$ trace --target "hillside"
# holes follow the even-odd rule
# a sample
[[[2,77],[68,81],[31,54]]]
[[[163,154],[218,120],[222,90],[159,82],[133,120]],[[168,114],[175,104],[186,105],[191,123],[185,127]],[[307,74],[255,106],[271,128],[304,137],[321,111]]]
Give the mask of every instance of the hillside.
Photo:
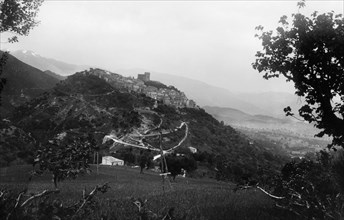
[[[214,116],[216,118],[221,121],[222,120],[230,124],[237,122],[239,122],[245,120],[249,120],[253,118],[253,116],[242,111],[232,108],[227,108],[211,106],[204,106],[203,108],[210,114]]]
[[[49,70],[45,70],[44,73],[46,73],[46,74],[51,76],[60,80],[63,80],[67,78],[67,77],[60,75],[57,74]]]
[[[35,151],[36,142],[34,138],[30,134],[15,126],[7,120],[2,120],[0,123],[0,167],[18,164],[27,163],[31,163],[33,159]]]
[[[280,156],[274,155],[265,149],[263,145],[258,143],[252,144],[246,137],[235,131],[232,127],[223,125],[202,109],[194,108],[177,108],[160,103],[157,107],[154,107],[154,100],[140,93],[120,91],[92,72],[81,72],[73,75],[58,84],[50,91],[17,108],[11,119],[12,123],[28,133],[39,143],[43,143],[53,137],[64,132],[92,134],[104,154],[109,153],[109,145],[101,145],[104,135],[111,135],[122,136],[128,134],[142,133],[150,129],[155,128],[161,119],[161,127],[163,135],[163,148],[167,149],[177,144],[182,138],[186,131],[187,139],[180,147],[184,148],[190,146],[197,148],[199,152],[207,152],[217,157],[216,162],[224,162],[229,166],[235,164],[244,173],[248,175],[254,174],[258,164],[263,167],[269,167],[276,170],[283,162]],[[187,122],[189,128],[188,133],[185,127],[173,132],[170,131],[178,126],[183,122]],[[158,139],[153,137],[146,140],[155,147]],[[121,147],[125,146],[112,145],[112,147]],[[167,136],[164,134],[172,134]]]
[[[42,71],[27,64],[19,60],[13,56],[9,54],[6,65],[4,67],[3,73],[2,77],[6,78],[6,84],[2,93],[2,97],[3,101],[0,111],[2,116],[6,115],[15,107],[25,102],[54,87],[56,83],[60,81],[60,80],[43,72]]]

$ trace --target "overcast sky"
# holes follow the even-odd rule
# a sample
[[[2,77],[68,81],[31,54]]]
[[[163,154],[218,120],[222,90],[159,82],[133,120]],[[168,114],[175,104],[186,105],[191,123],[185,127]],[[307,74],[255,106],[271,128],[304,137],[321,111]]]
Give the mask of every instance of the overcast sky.
[[[130,68],[142,68],[146,70],[185,76],[234,91],[247,91],[251,92],[272,91],[288,91],[293,92],[292,87],[283,80],[265,80],[251,67],[256,51],[261,49],[259,40],[254,37],[256,26],[262,25],[268,29],[275,29],[281,16],[297,12],[296,1],[257,1],[253,0],[247,1],[101,1],[64,1],[45,1],[41,7],[38,17],[40,24],[32,30],[28,36],[19,38],[19,43],[2,45],[1,49],[17,50],[18,49],[31,50],[43,56],[71,63],[93,65],[113,71],[117,69]],[[309,15],[312,11],[327,12],[333,10],[337,13],[344,13],[344,0],[336,1],[306,1],[306,8],[301,10]]]

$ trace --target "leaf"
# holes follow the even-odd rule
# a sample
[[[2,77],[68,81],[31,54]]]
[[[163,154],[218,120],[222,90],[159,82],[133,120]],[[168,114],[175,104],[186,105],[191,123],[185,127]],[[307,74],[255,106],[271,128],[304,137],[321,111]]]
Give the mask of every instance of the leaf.
[[[302,0],[298,2],[297,5],[299,9],[300,9],[306,6],[305,4],[305,0]]]

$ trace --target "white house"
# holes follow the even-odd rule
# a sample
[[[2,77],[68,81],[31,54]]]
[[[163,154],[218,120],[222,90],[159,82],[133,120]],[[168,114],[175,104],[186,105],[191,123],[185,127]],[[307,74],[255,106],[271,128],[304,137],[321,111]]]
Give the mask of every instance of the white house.
[[[193,153],[197,153],[197,148],[192,147],[188,147],[191,152]]]
[[[124,161],[113,157],[111,156],[104,156],[102,157],[102,161],[101,165],[117,165],[122,166],[124,165]]]

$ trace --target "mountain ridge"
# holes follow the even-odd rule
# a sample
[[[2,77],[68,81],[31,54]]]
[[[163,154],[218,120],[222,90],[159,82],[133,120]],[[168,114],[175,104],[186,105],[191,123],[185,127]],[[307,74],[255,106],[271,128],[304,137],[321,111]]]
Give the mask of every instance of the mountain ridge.
[[[47,58],[39,55],[32,51],[22,50],[18,50],[16,51],[12,51],[11,54],[21,61],[26,63],[43,71],[49,70],[53,72],[62,76],[66,76],[74,74],[76,72],[86,69],[90,68],[90,66],[86,65],[78,65],[72,64],[54,59],[52,58]]]

